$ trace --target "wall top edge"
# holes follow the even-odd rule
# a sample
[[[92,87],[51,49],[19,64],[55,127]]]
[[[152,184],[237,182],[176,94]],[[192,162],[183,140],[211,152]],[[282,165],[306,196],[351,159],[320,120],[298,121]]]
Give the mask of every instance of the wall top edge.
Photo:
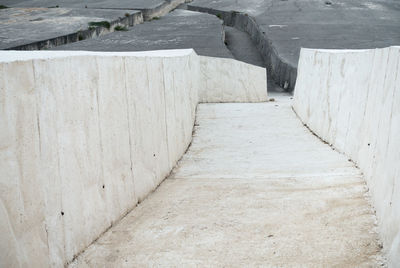
[[[385,49],[399,49],[400,47],[400,46],[391,46],[383,48],[365,49],[325,49],[307,48],[301,48],[301,51],[308,52],[316,52],[336,54],[345,53],[361,53],[365,52],[370,51]]]
[[[149,51],[127,52],[102,52],[80,51],[0,51],[0,63],[4,62],[23,61],[38,59],[49,59],[62,58],[74,56],[100,56],[111,57],[115,56],[120,57],[124,56],[125,57],[174,57],[187,56],[193,54],[198,54],[192,49],[174,49],[172,50],[159,50]]]

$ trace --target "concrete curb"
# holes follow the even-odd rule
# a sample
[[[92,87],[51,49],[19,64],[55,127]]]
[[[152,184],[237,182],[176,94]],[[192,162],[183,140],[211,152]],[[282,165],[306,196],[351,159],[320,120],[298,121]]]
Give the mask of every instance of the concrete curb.
[[[26,44],[8,48],[4,50],[40,50],[47,49],[62,45],[76,42],[81,41],[87,39],[95,38],[114,31],[114,28],[118,25],[126,27],[135,25],[140,24],[144,21],[142,12],[136,12],[128,16],[114,20],[110,22],[110,29],[104,28],[106,27],[98,26],[93,28],[75,32],[70,34],[64,35],[49,39],[34,42]]]

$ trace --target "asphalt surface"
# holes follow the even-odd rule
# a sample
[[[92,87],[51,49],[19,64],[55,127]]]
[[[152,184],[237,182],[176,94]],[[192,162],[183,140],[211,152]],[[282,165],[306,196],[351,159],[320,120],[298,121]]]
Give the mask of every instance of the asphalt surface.
[[[124,18],[126,13],[133,14],[139,11],[127,10],[95,9],[81,9],[59,8],[9,8],[0,10],[0,49],[5,49],[27,44],[69,34],[88,29],[89,22],[112,21],[119,18]]]
[[[8,7],[57,7],[55,6],[66,8],[96,8],[129,9],[142,9],[153,8],[160,5],[165,1],[161,0],[117,0],[119,1],[111,0],[0,0],[0,4],[4,5]]]
[[[197,53],[201,55],[229,58],[234,57],[226,47],[223,38],[223,28],[222,21],[215,16],[201,13],[182,10],[175,10],[165,16],[130,28],[126,31],[114,32],[95,39],[90,39],[53,48],[53,50],[77,50],[100,51],[141,51],[165,49],[175,49],[194,48]]]
[[[205,7],[226,11],[236,11],[245,13],[255,18],[256,22],[272,43],[282,59],[292,65],[297,66],[300,48],[304,47],[311,48],[344,49],[377,48],[400,44],[400,2],[393,0],[354,0],[350,1],[344,0],[251,0],[244,1],[230,0],[195,0],[189,5]]]
[[[266,67],[262,59],[262,56],[254,45],[248,34],[233,27],[225,26],[225,43],[236,59],[247,63],[262,67]]]

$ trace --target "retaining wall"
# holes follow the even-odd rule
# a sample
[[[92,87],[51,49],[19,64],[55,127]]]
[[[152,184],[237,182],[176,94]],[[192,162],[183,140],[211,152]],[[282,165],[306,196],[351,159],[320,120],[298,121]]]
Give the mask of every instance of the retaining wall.
[[[388,254],[390,267],[398,267],[400,260],[400,47],[389,47],[391,48],[364,50],[325,50],[305,49],[301,50],[293,105],[294,109],[303,122],[320,137],[351,158],[363,171],[377,216],[379,229],[384,245],[384,249]]]
[[[263,68],[255,69],[257,67],[240,61],[234,61],[236,64],[232,64],[232,59],[218,58],[199,56],[200,60],[201,84],[199,92],[199,102],[256,102],[265,101],[266,91],[266,74],[256,70],[266,70]]]
[[[269,75],[274,81],[288,92],[292,92],[295,86],[297,71],[297,67],[287,62],[280,56],[272,42],[261,29],[254,18],[245,13],[234,11],[226,11],[210,8],[198,6],[192,4],[188,4],[180,7],[184,9],[215,15],[224,21],[224,24],[238,29],[247,33],[260,53],[267,69]]]
[[[193,50],[168,51],[132,53],[55,52],[0,52],[0,267],[60,267],[69,262],[105,231],[133,208],[161,183],[184,153],[191,141],[196,108],[199,94],[204,102],[215,100],[211,96],[219,96],[217,101],[265,101],[267,97],[265,69],[232,60],[225,60],[232,70],[240,70],[229,77],[231,81],[226,85],[218,79],[228,75],[222,68],[204,68],[200,66],[218,64],[219,60],[197,56]],[[233,91],[237,94],[225,94],[232,85],[240,84],[254,76],[259,85],[253,82],[254,89],[247,86],[245,92]],[[213,87],[209,86],[208,79],[213,81]]]

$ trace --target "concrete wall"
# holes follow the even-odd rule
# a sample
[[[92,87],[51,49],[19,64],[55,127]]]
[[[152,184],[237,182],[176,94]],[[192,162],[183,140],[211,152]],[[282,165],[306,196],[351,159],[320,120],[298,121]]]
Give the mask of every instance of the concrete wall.
[[[201,83],[199,94],[199,102],[259,102],[266,101],[266,73],[265,68],[258,67],[242,62],[229,59],[200,56],[200,61]],[[231,63],[235,61],[235,65]]]
[[[198,95],[204,96],[204,86],[210,78],[218,84],[218,77],[225,77],[220,68],[200,71],[200,59],[192,50],[134,53],[54,52],[0,52],[0,237],[0,267],[60,267],[71,260],[114,223],[132,209],[162,182],[185,151],[191,140]],[[229,95],[228,101],[253,99],[257,101],[266,100],[266,86],[262,95],[257,88],[266,84],[265,69],[251,66],[244,67],[237,61],[227,60],[233,70],[241,70],[250,77],[254,75],[261,84],[254,84],[254,92],[248,86],[245,94],[235,96]],[[231,77],[230,86],[244,82],[239,78]],[[225,80],[221,80],[221,90],[226,93]],[[201,62],[208,61],[215,63],[213,58],[202,58]],[[224,96],[216,85],[216,96]],[[250,97],[254,93],[257,98]],[[209,101],[203,97],[202,101]]]
[[[320,137],[351,158],[363,171],[377,216],[379,229],[384,243],[384,249],[387,253],[391,267],[399,267],[400,261],[400,46],[381,49],[369,50],[325,50],[301,49],[299,68],[294,97],[294,109],[304,123]]]

